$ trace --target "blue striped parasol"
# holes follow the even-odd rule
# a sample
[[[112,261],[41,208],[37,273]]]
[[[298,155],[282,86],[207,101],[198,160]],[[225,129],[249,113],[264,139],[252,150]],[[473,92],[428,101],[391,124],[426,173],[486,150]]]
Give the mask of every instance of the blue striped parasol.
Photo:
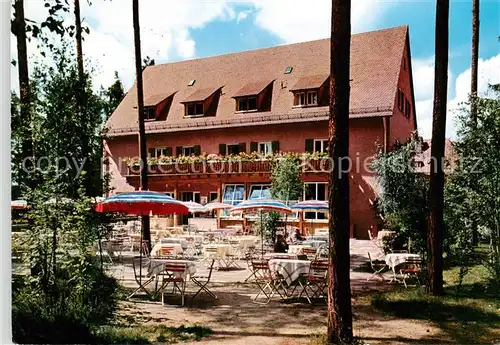
[[[291,207],[292,209],[293,210],[305,212],[321,212],[321,211],[325,212],[329,210],[329,207],[328,202],[319,200],[308,200],[304,201],[301,201],[295,204]]]

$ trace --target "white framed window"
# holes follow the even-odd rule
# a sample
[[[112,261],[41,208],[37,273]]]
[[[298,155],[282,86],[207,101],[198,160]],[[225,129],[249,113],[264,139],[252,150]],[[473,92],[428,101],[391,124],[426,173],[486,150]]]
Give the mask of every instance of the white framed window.
[[[314,152],[322,153],[328,151],[328,139],[315,139],[314,142]]]
[[[261,154],[271,154],[273,153],[272,148],[272,142],[262,142],[260,143],[259,144],[259,151],[257,151]]]
[[[164,194],[173,198],[174,198],[174,192],[165,192]]]
[[[255,184],[250,186],[250,191],[248,199],[250,200],[262,198],[268,199],[271,198],[270,185],[268,184]]]
[[[194,103],[190,103],[186,104],[186,115],[189,116],[203,116],[204,114],[204,109],[203,102],[196,102]]]
[[[311,91],[306,91],[296,92],[294,96],[294,106],[313,106],[318,104],[318,93],[315,89]]]
[[[316,200],[327,201],[327,182],[315,182],[313,183],[304,183],[304,200]],[[304,219],[313,220],[322,220],[327,219],[326,213],[322,212],[304,212]]]
[[[240,112],[250,111],[254,111],[257,110],[257,97],[244,97],[242,98],[238,98],[236,101],[236,110]]]
[[[307,94],[307,105],[317,105],[317,91],[308,91]]]
[[[181,201],[185,202],[192,201],[200,204],[201,200],[200,192],[196,191],[193,192],[189,191],[187,192],[181,192]]]
[[[167,156],[167,148],[163,147],[164,148],[149,148],[148,151],[148,158],[158,158],[162,156]]]
[[[155,107],[144,107],[144,120],[147,121],[151,121],[156,119],[156,111]]]
[[[240,153],[240,145],[238,144],[227,144],[227,155],[231,155],[232,154],[236,155]]]
[[[182,147],[182,154],[185,156],[190,156],[195,154],[195,150],[194,146],[185,146],[187,147]]]
[[[244,200],[244,184],[225,184],[224,190],[222,198],[222,202],[233,206],[237,205]],[[230,216],[229,210],[221,210],[221,216]]]

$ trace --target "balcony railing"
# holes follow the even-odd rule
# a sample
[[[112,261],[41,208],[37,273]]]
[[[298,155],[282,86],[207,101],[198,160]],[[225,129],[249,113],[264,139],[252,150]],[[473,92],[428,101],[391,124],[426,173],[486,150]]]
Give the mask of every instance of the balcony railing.
[[[148,165],[148,175],[185,175],[214,174],[218,175],[229,174],[256,173],[271,173],[277,160],[264,159],[262,160],[238,160],[216,161],[170,162],[162,163],[154,162]],[[331,168],[331,161],[327,158],[319,157],[314,159],[308,158],[299,160],[303,173],[312,172],[328,172]],[[127,167],[127,175],[140,175],[140,165],[136,164],[132,164]]]

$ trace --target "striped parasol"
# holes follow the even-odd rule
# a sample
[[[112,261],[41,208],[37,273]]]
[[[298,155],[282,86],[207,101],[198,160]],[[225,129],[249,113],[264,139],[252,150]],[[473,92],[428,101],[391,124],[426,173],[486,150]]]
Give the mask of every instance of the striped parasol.
[[[328,202],[324,201],[316,200],[308,200],[304,201],[301,201],[297,203],[292,206],[292,210],[306,212],[321,212],[321,211],[325,212],[329,210],[329,207]]]
[[[187,201],[189,202],[183,202],[183,204],[187,207],[188,207],[190,213],[204,213],[208,211],[205,206],[202,205],[198,203],[191,201]]]
[[[291,214],[293,213],[292,209],[287,206],[280,201],[272,199],[254,199],[252,200],[247,200],[242,202],[230,210],[231,214],[242,212],[246,213],[265,212],[272,212],[272,211],[285,214]]]
[[[251,213],[260,212],[261,224],[263,223],[263,213],[268,212],[276,212],[286,214],[292,214],[293,212],[290,208],[281,202],[277,200],[260,198],[261,199],[255,199],[244,201],[233,208],[230,211],[231,214],[243,212],[244,213]],[[263,252],[264,254],[263,246],[264,238],[263,231],[261,231],[261,258],[263,258]]]
[[[28,205],[26,200],[13,200],[15,201],[11,201],[11,209],[25,209],[29,206]]]
[[[96,204],[96,212],[117,212],[136,215],[149,215],[152,213],[153,215],[182,214],[187,214],[189,211],[188,207],[181,202],[172,198],[162,193],[150,191],[133,191],[135,192],[130,192],[113,195]]]
[[[217,213],[217,226],[220,230],[221,226],[220,221],[220,216],[221,210],[227,209],[231,209],[233,206],[229,204],[223,203],[216,201],[214,201],[210,203],[206,205],[205,204],[206,209],[210,211],[216,211]]]

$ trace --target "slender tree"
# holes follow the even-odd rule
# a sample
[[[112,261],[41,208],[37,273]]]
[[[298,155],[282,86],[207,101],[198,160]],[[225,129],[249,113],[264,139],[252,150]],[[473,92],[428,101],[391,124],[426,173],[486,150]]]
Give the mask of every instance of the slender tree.
[[[480,25],[479,16],[479,0],[473,0],[472,17],[472,44],[471,79],[471,92],[470,96],[471,110],[470,108],[471,115],[472,125],[476,127],[477,121],[477,102],[478,66],[479,44],[479,29]],[[472,243],[473,245],[477,244],[478,240],[478,232],[477,225],[475,221],[473,221],[472,228]]]
[[[440,295],[444,293],[443,286],[443,226],[444,190],[444,158],[447,100],[448,69],[449,11],[449,0],[437,0],[436,15],[435,42],[435,71],[433,117],[430,175],[429,205],[430,213],[428,221],[428,237],[427,241],[428,251],[428,270],[427,293],[434,295]]]
[[[133,0],[133,23],[134,35],[135,53],[136,75],[137,99],[138,118],[139,128],[139,137],[138,135],[140,153],[141,165],[140,183],[142,190],[148,190],[148,168],[146,142],[145,126],[144,121],[144,110],[143,87],[142,68],[140,30],[139,21],[139,7],[138,0]],[[146,240],[149,252],[151,249],[150,221],[149,216],[142,216],[142,229],[145,242]]]
[[[351,21],[350,23],[351,5],[351,0],[332,0],[330,67],[329,136],[329,143],[328,150],[333,162],[333,167],[329,180],[330,189],[329,198],[329,259],[328,282],[328,342],[332,344],[345,343],[351,343],[353,339],[350,280],[349,234],[350,230],[349,175],[349,109],[350,87],[349,82]]]
[[[14,18],[11,29],[17,40],[17,51],[18,61],[17,59],[20,97],[20,112],[21,120],[25,137],[22,142],[21,149],[23,157],[33,157],[33,147],[31,127],[30,91],[28,62],[27,49],[26,24],[24,10],[24,0],[15,0],[14,5]],[[20,180],[31,181],[30,179],[19,178]],[[23,174],[22,168],[18,173]]]

